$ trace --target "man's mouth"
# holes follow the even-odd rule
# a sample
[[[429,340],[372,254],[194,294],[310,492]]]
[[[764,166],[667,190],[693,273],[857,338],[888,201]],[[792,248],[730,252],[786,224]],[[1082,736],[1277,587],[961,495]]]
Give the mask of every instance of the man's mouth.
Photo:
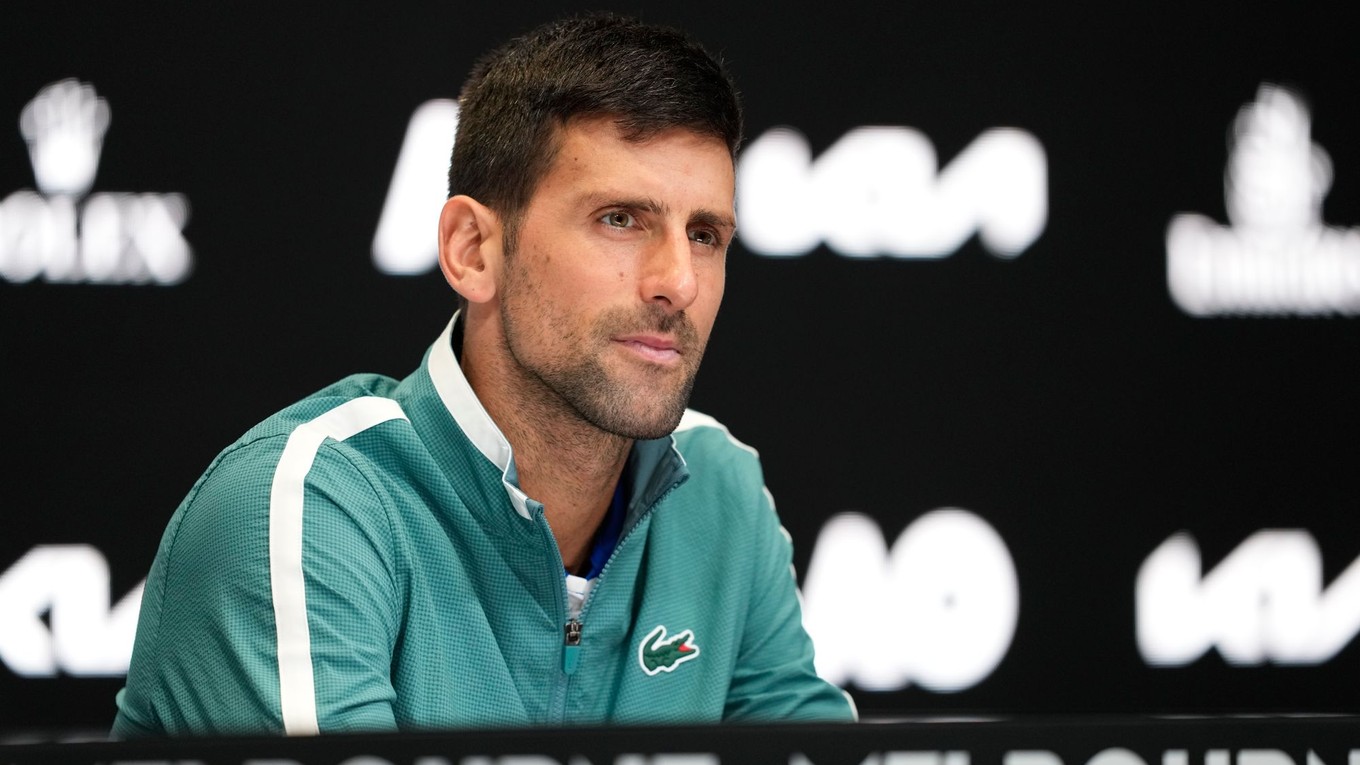
[[[666,335],[650,333],[636,333],[617,336],[611,339],[631,352],[636,354],[642,358],[653,362],[666,364],[678,362],[682,354],[679,344],[675,338]]]

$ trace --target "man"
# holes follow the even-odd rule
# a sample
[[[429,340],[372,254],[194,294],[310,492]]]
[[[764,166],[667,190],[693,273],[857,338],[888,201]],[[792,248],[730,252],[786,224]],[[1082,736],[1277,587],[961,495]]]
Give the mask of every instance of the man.
[[[734,158],[741,131],[740,109],[730,79],[713,59],[681,34],[614,17],[590,16],[547,25],[505,45],[477,65],[464,89],[447,201],[439,222],[440,266],[463,306],[415,373],[400,382],[372,374],[348,378],[267,419],[219,456],[171,519],[147,584],[132,665],[114,729],[120,735],[282,731],[292,733],[518,724],[695,722],[733,720],[851,719],[847,697],[816,677],[790,571],[790,550],[763,486],[756,455],[710,418],[684,409],[724,290],[724,254],[733,234]]]

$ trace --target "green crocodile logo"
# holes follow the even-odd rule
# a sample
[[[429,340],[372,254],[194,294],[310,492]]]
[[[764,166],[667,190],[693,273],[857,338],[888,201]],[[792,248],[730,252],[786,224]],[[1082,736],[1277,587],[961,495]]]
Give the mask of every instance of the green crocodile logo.
[[[638,658],[643,671],[651,677],[663,672],[671,672],[682,663],[697,658],[701,652],[699,646],[693,642],[695,636],[691,630],[685,630],[667,638],[665,625],[658,625],[639,644]]]

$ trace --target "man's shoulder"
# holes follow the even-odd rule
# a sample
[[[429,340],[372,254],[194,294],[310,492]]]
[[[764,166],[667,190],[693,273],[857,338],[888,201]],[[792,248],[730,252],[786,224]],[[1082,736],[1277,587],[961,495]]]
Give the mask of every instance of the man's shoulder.
[[[328,437],[338,443],[353,431],[405,416],[401,407],[392,397],[398,383],[390,378],[375,374],[355,374],[333,383],[273,413],[248,430],[219,453],[199,480],[199,485],[209,481],[239,485],[247,483],[269,486],[292,436],[298,432],[315,431],[316,443],[305,449],[307,461],[329,450],[318,451]],[[196,486],[192,496],[202,486]]]
[[[716,497],[751,497],[763,492],[764,478],[758,451],[733,435],[726,425],[707,414],[687,409],[673,434],[675,447],[684,460],[691,477],[688,485],[691,492],[711,492]]]
[[[246,432],[232,446],[237,447],[274,436],[287,436],[299,427],[320,418],[328,413],[357,399],[391,399],[398,385],[397,381],[387,376],[369,373],[348,376],[313,393],[274,413]]]
[[[687,408],[673,434],[677,448],[688,462],[696,458],[707,458],[728,459],[742,454],[741,460],[758,461],[759,457],[757,450],[735,437],[726,425],[709,415]]]
[[[389,378],[370,374],[353,375],[323,388],[266,418],[219,453],[188,493],[171,522],[171,536],[180,536],[178,526],[203,527],[227,539],[224,529],[245,522],[252,525],[267,517],[278,501],[301,501],[310,487],[330,500],[349,499],[354,507],[371,506],[376,500],[371,459],[343,443],[348,437],[370,427],[405,417],[400,405],[390,396],[397,384]],[[298,432],[307,437],[293,439]]]

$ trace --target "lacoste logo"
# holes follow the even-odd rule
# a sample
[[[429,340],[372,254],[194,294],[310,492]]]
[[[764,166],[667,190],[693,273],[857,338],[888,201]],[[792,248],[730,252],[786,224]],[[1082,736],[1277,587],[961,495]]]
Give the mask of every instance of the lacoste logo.
[[[701,652],[699,646],[693,642],[694,636],[692,630],[685,630],[667,639],[665,625],[658,625],[640,642],[638,654],[640,666],[647,675],[654,676],[662,672],[671,672],[682,663],[697,658]]]

